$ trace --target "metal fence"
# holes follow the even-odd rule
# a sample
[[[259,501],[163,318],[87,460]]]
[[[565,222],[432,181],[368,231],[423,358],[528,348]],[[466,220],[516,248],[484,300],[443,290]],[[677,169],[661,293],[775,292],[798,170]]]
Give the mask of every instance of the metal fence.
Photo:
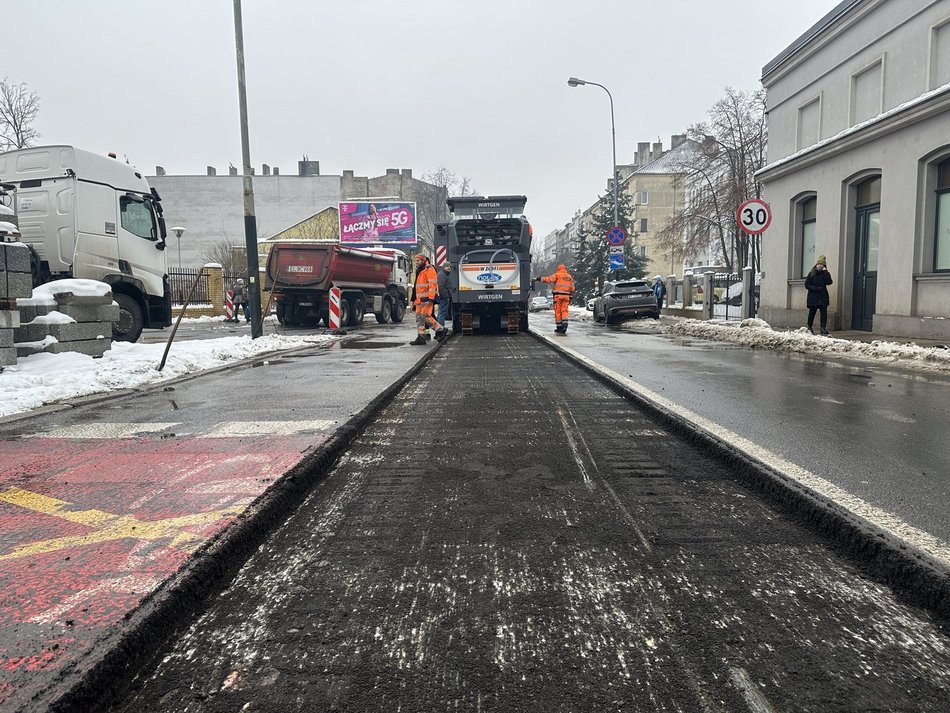
[[[713,306],[712,315],[714,319],[731,320],[740,320],[745,318],[742,313],[742,279],[740,274],[717,273],[712,278]],[[685,291],[682,277],[675,280],[669,280],[667,286],[667,305],[682,305]],[[693,305],[701,305],[705,299],[704,290],[704,278],[702,274],[693,277]],[[753,292],[753,301],[751,311],[751,316],[758,314],[760,286],[760,280],[756,277]]]
[[[191,289],[199,272],[200,268],[190,269],[170,269],[168,273],[170,285],[172,304],[177,305],[183,304]],[[211,302],[208,285],[208,273],[204,272],[196,288],[190,304],[207,304]],[[234,283],[241,275],[228,272],[223,272],[224,291],[232,290]]]

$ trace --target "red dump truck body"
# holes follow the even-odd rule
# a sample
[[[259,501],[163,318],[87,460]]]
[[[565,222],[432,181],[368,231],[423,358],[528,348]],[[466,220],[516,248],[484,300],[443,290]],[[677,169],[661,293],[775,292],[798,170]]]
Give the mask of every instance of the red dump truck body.
[[[341,324],[353,326],[360,323],[367,311],[373,312],[380,323],[402,321],[405,312],[409,267],[408,257],[399,250],[357,248],[327,242],[285,241],[272,245],[267,259],[264,284],[265,291],[272,291],[279,321],[290,326],[314,326],[321,320],[328,324],[328,295],[331,287],[341,288]]]

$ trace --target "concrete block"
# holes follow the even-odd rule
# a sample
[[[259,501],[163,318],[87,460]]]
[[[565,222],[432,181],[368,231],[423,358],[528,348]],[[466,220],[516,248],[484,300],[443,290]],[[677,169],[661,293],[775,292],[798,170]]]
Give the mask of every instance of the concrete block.
[[[97,322],[89,322],[83,323],[75,322],[73,323],[58,323],[43,325],[48,328],[48,333],[61,342],[68,342],[94,340],[100,337],[111,337],[112,329],[111,323]]]
[[[52,294],[53,298],[60,306],[65,305],[110,305],[113,300],[111,289],[106,294],[101,296],[95,295],[75,295],[74,293],[67,291]]]
[[[5,270],[9,272],[27,273],[31,273],[31,265],[29,248],[24,244],[14,244],[0,243],[0,271]]]
[[[14,351],[18,358],[23,358],[45,352],[44,348],[32,345],[16,344]]]
[[[13,330],[15,343],[34,342],[40,341],[49,335],[49,324],[32,322],[23,324]]]
[[[0,329],[12,329],[18,327],[20,324],[20,312],[17,310],[0,310]]]
[[[106,322],[110,324],[118,320],[120,311],[118,304],[94,305],[65,304],[60,306],[59,311],[67,315],[80,323],[89,322]]]
[[[46,347],[45,352],[54,354],[70,352],[76,352],[96,357],[100,357],[111,348],[112,340],[108,338],[56,343]]]
[[[0,299],[6,299],[27,298],[32,296],[32,277],[29,273],[13,272],[0,272]]]
[[[11,347],[9,348],[0,348],[0,366],[11,366],[16,364],[18,353],[18,349]]]
[[[17,303],[17,309],[20,315],[20,323],[23,324],[31,322],[39,316],[44,316],[48,314],[52,311],[56,311],[56,305],[40,304],[23,304],[21,299]]]
[[[14,329],[0,329],[0,348],[10,348],[14,346]]]

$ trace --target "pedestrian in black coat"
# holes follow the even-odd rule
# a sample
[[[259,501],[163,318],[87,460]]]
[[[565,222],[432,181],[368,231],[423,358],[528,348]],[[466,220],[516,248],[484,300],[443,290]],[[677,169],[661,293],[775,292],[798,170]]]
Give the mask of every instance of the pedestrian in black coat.
[[[827,309],[830,303],[830,299],[827,286],[833,284],[833,280],[827,268],[825,255],[820,255],[814,267],[805,278],[805,286],[808,292],[806,305],[808,309],[807,327],[814,334],[813,325],[816,312],[820,312],[820,333],[828,336],[827,325]]]

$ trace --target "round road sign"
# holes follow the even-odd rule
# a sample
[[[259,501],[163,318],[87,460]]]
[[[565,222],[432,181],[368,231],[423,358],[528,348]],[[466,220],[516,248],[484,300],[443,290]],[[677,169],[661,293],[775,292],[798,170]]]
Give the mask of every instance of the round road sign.
[[[626,240],[626,231],[620,226],[614,226],[608,233],[606,239],[612,245],[620,245]]]
[[[740,228],[746,233],[755,235],[764,232],[770,224],[772,216],[769,205],[760,199],[752,199],[746,201],[739,206],[736,215]]]

